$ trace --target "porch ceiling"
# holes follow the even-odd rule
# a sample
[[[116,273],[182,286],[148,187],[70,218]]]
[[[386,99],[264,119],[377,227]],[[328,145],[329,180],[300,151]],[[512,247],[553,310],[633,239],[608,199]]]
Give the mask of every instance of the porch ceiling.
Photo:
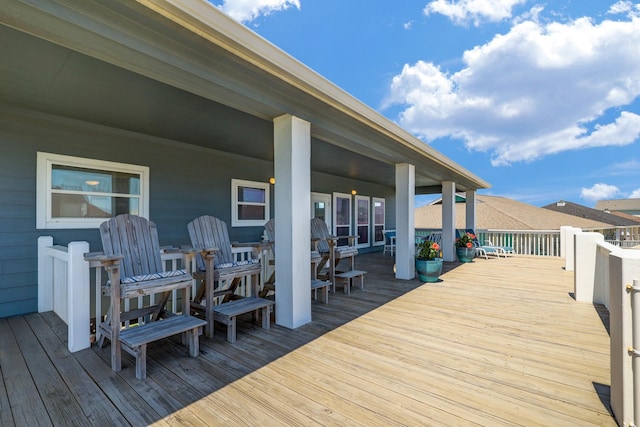
[[[0,99],[12,105],[261,159],[273,160],[273,118],[290,113],[312,123],[312,170],[391,186],[395,185],[395,164],[406,162],[416,165],[416,192],[439,192],[441,181],[455,181],[459,190],[485,188],[490,185],[449,160],[239,24],[232,21],[204,2],[186,1],[180,8],[162,0],[148,1],[146,6],[129,2],[101,2],[85,0],[60,0],[45,9],[10,1],[0,17],[0,58]]]

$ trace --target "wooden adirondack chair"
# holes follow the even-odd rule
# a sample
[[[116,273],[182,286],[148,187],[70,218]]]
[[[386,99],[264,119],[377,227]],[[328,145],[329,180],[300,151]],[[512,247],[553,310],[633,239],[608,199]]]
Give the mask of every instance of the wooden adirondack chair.
[[[274,302],[270,300],[259,297],[259,280],[262,268],[260,258],[254,257],[244,260],[237,260],[232,247],[251,247],[256,256],[262,249],[262,243],[251,243],[231,244],[226,223],[212,216],[205,215],[195,219],[187,224],[192,246],[200,250],[197,258],[197,268],[193,277],[201,281],[191,305],[192,311],[198,315],[204,316],[207,322],[205,334],[210,337],[214,337],[214,321],[218,321],[227,325],[227,341],[236,342],[236,317],[241,314],[255,312],[257,317],[262,317],[262,327],[266,329],[270,328],[270,315]],[[243,279],[250,282],[250,295],[243,298],[235,292]]]
[[[312,242],[310,258],[311,264],[311,288],[314,299],[317,299],[318,289],[321,293],[321,297],[320,300],[325,303],[328,303],[328,292],[331,282],[327,280],[320,280],[317,276],[317,266],[322,258],[316,248],[316,242]],[[267,243],[273,255],[273,262],[275,259],[275,222],[273,218],[264,225],[267,238]],[[266,296],[270,290],[275,292],[275,270],[264,284],[261,296]]]
[[[311,235],[312,241],[317,242],[317,249],[322,258],[317,266],[317,278],[330,280],[332,284],[332,291],[335,292],[336,286],[336,276],[342,276],[346,279],[350,279],[354,275],[361,276],[366,272],[360,272],[355,269],[355,257],[358,253],[355,243],[356,236],[341,236],[339,237],[331,235],[325,222],[319,218],[313,218],[311,221]],[[337,246],[337,242],[339,238],[344,238],[348,239],[349,245]],[[338,264],[342,261],[342,265],[347,265],[346,270],[337,270]],[[323,272],[324,265],[328,262],[329,265],[328,272]]]
[[[190,355],[195,358],[199,352],[199,330],[206,322],[191,316],[189,303],[192,277],[186,270],[164,271],[156,227],[154,223],[144,218],[132,215],[120,215],[103,223],[100,227],[100,231],[104,254],[86,255],[86,261],[100,261],[108,273],[110,279],[102,291],[111,298],[110,307],[106,320],[98,325],[100,336],[98,345],[103,345],[106,337],[111,341],[111,367],[116,372],[121,370],[121,348],[136,357],[136,377],[143,380],[146,376],[146,344],[172,335],[185,333]],[[165,307],[171,291],[182,290],[182,315],[166,312]],[[124,301],[133,298],[142,301],[141,307],[123,312]],[[161,295],[156,303],[151,303],[153,294]]]

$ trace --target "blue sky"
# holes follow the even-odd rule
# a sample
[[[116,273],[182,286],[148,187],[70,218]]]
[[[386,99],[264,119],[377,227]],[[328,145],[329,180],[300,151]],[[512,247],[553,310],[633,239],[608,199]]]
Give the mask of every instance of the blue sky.
[[[631,1],[585,0],[548,0],[544,3],[533,0],[403,0],[395,2],[370,0],[213,0],[212,3],[309,67],[493,185],[479,194],[505,196],[540,207],[562,199],[591,207],[600,199],[640,198],[640,3]],[[418,199],[416,205],[436,198],[428,196]]]

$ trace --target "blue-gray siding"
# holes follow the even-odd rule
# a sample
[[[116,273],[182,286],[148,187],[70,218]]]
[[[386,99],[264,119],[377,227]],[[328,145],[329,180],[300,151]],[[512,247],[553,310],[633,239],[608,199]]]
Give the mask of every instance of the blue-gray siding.
[[[19,114],[12,110],[0,110],[0,317],[4,317],[37,311],[37,237],[44,235],[52,235],[55,244],[67,245],[70,241],[88,241],[93,252],[101,250],[98,231],[94,229],[84,230],[36,230],[36,155],[39,151],[148,166],[150,170],[150,219],[157,223],[161,245],[189,244],[186,224],[195,217],[205,214],[218,216],[231,225],[231,182],[233,178],[264,182],[273,174],[273,164],[269,162],[200,148],[172,141],[36,114]],[[393,189],[369,183],[314,173],[312,177],[312,191],[331,193],[335,191],[348,193],[353,187],[361,194],[386,198],[387,224],[394,225],[394,206]],[[262,227],[230,228],[231,240],[254,241],[261,238]]]

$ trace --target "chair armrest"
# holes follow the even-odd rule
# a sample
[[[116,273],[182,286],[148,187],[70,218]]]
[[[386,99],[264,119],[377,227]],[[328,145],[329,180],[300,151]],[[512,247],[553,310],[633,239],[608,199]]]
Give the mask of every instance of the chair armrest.
[[[113,263],[119,263],[120,260],[124,259],[124,255],[106,255],[102,253],[84,253],[84,259],[89,262],[93,261],[97,261],[103,263],[103,264],[108,263],[106,264]]]
[[[231,246],[235,248],[238,247],[248,247],[260,249],[267,246],[269,242],[233,242],[232,241]]]

